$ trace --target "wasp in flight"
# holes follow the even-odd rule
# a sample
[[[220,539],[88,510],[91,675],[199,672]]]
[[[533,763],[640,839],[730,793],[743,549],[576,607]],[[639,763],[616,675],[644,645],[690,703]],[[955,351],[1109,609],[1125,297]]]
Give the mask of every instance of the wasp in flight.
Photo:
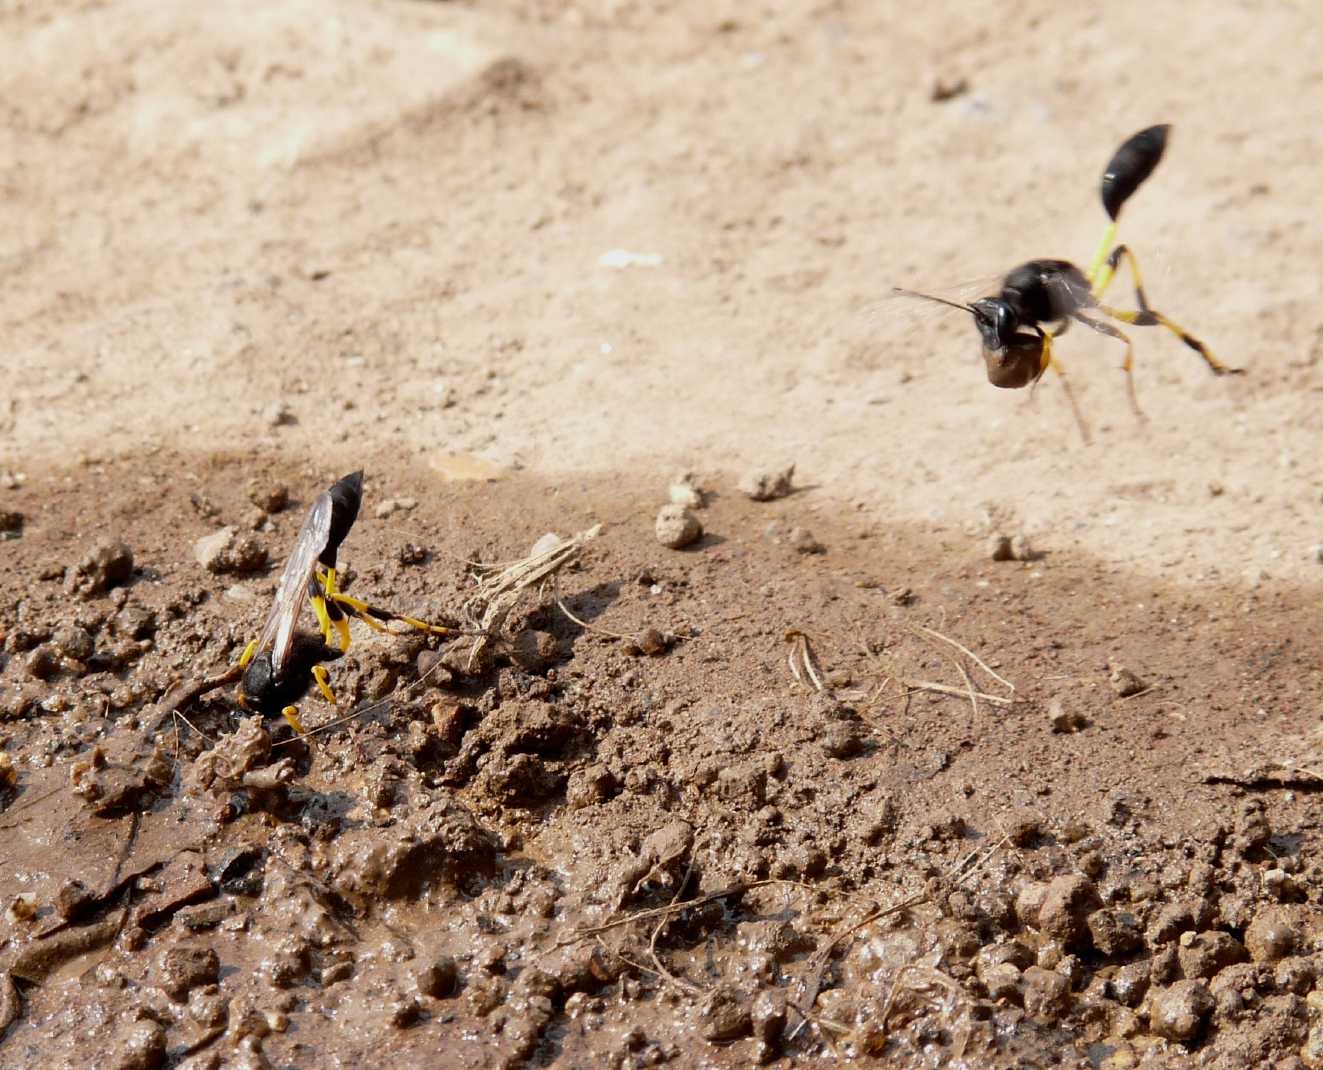
[[[1162,325],[1200,355],[1214,375],[1238,374],[1242,371],[1219,362],[1205,344],[1149,304],[1135,254],[1124,244],[1116,244],[1117,222],[1123,205],[1159,164],[1166,146],[1170,125],[1158,125],[1144,129],[1127,140],[1110,159],[1101,179],[1101,200],[1110,220],[1088,271],[1083,271],[1067,260],[1037,258],[1017,267],[1004,277],[999,294],[967,305],[897,287],[896,293],[948,305],[970,313],[980,333],[988,379],[994,386],[1013,389],[1035,384],[1050,367],[1059,374],[1085,441],[1089,434],[1053,349],[1053,340],[1065,332],[1073,320],[1125,344],[1124,364],[1131,407],[1141,416],[1133,385],[1133,343],[1123,331],[1099,316],[1134,326]],[[1136,294],[1137,310],[1121,309],[1101,302],[1123,259],[1127,263]]]
[[[397,621],[430,634],[453,635],[455,630],[375,607],[338,589],[336,556],[356,519],[361,505],[363,472],[357,471],[341,479],[314,499],[282,574],[273,606],[259,637],[248,644],[238,663],[243,670],[239,692],[240,705],[263,712],[280,711],[298,734],[305,734],[293,703],[305,693],[313,680],[328,703],[336,703],[323,662],[336,655],[331,645],[333,632],[341,654],[350,647],[349,617],[359,619],[377,631],[386,631],[385,622]],[[297,634],[296,625],[305,601],[311,604],[319,625],[320,640]]]

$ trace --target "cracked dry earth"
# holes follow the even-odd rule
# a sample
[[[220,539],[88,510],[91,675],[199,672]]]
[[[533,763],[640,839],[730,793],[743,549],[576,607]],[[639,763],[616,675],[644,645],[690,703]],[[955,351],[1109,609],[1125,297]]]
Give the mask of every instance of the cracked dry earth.
[[[349,591],[401,610],[453,622],[472,589],[465,562],[519,559],[545,533],[604,527],[551,592],[531,592],[508,620],[494,664],[466,673],[465,642],[363,633],[330,669],[341,707],[302,703],[312,743],[238,709],[227,686],[180,699],[180,688],[223,672],[262,623],[279,568],[312,494],[341,472],[241,456],[178,456],[162,451],[118,462],[33,471],[7,498],[23,525],[0,559],[0,831],[0,1023],[3,1066],[615,1066],[867,1065],[996,1067],[1323,1066],[1319,784],[1317,591],[1168,587],[1071,552],[994,560],[985,541],[843,514],[811,488],[755,503],[719,472],[701,477],[703,538],[683,552],[659,547],[652,528],[666,480],[445,482],[386,457],[368,458],[365,509],[342,554]],[[227,525],[244,548],[204,570],[193,548]],[[82,521],[89,499],[101,502],[103,523]]]

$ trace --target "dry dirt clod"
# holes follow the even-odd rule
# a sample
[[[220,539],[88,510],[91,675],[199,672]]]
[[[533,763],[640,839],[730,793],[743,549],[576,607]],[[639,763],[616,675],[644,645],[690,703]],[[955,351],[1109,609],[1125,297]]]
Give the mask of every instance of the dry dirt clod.
[[[676,475],[672,480],[668,489],[669,498],[671,503],[687,509],[698,509],[703,507],[705,503],[705,493],[697,484],[694,476],[686,471]]]
[[[831,757],[841,759],[849,759],[862,753],[867,745],[867,733],[863,726],[857,722],[834,722],[825,726],[819,734],[818,741],[824,752]]]
[[[657,516],[655,524],[655,532],[658,543],[668,548],[680,549],[696,542],[704,534],[701,522],[683,507],[672,503],[662,507]]]
[[[571,774],[566,789],[566,804],[572,809],[579,809],[607,801],[615,795],[619,787],[618,780],[606,765],[599,762]]]
[[[789,533],[788,542],[792,549],[802,555],[818,555],[826,553],[826,546],[815,538],[810,530],[802,527],[793,527]]]
[[[1150,1014],[1150,1026],[1155,1034],[1183,1044],[1190,1044],[1199,1038],[1214,1007],[1214,1000],[1208,988],[1201,980],[1181,980],[1153,996]]]
[[[264,513],[273,514],[280,512],[288,506],[290,495],[287,485],[262,483],[252,479],[247,486],[247,495],[251,503]]]
[[[249,533],[240,534],[234,526],[228,526],[198,540],[194,546],[194,555],[199,564],[209,572],[216,574],[254,572],[267,564],[267,550]]]
[[[756,467],[746,471],[737,484],[739,490],[754,501],[768,501],[783,497],[790,493],[795,466],[793,463],[782,468]]]
[[[1026,847],[1031,845],[1042,835],[1043,829],[1042,819],[1033,811],[1023,810],[1014,813],[1003,819],[1002,826],[1010,843],[1018,847]]]
[[[112,540],[98,544],[67,573],[66,586],[70,592],[84,598],[94,597],[128,581],[132,576],[134,564],[133,553],[122,540]]]
[[[21,512],[10,510],[0,510],[0,538],[15,539],[21,536],[24,527],[25,517]]]

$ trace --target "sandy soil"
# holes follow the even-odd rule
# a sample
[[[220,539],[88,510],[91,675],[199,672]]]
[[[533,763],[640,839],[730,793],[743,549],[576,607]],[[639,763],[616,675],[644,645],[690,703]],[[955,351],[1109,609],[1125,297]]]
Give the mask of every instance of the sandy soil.
[[[0,1064],[157,1065],[352,1065],[371,1053],[400,1065],[737,1065],[851,1059],[906,1065],[1323,1065],[1318,794],[1319,404],[1323,331],[1311,266],[1323,255],[1313,170],[1323,103],[1308,6],[1225,4],[1200,15],[1124,0],[1094,14],[1062,4],[928,6],[591,2],[8,3],[0,4],[0,529],[0,903]],[[360,465],[369,475],[364,515],[345,549],[356,595],[454,621],[474,589],[465,562],[520,558],[541,534],[605,526],[560,587],[579,624],[534,594],[509,621],[496,665],[474,672],[410,639],[361,635],[332,669],[342,713],[373,707],[305,746],[277,719],[245,720],[228,687],[179,696],[230,665],[260,625],[306,506],[331,480]],[[1058,347],[1094,436],[1084,444],[1056,381],[1016,394],[987,385],[969,321],[886,296],[897,284],[967,298],[1031,256],[1088,260],[1103,224],[1096,178],[1122,137],[1159,120],[1175,124],[1168,156],[1122,217],[1154,302],[1248,374],[1219,380],[1166,332],[1135,329],[1142,422],[1129,411],[1115,344],[1076,329]],[[706,536],[684,552],[658,546],[652,523],[678,470],[696,472]],[[795,463],[795,493],[756,504],[735,489],[748,467]],[[243,534],[220,574],[199,565],[194,544],[228,524]],[[992,561],[994,531],[1027,539],[1029,560]],[[123,574],[90,552],[117,539],[133,554]],[[649,626],[676,638],[656,655],[633,652]],[[307,700],[307,726],[328,726],[337,713]]]

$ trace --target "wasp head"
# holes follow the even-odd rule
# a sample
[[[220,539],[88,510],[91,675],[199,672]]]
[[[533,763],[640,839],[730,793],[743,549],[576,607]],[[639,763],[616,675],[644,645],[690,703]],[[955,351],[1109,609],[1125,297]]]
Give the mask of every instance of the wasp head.
[[[1008,348],[1019,326],[1019,319],[1011,305],[1005,300],[998,298],[986,298],[974,302],[969,308],[973,315],[986,349],[995,352]]]

